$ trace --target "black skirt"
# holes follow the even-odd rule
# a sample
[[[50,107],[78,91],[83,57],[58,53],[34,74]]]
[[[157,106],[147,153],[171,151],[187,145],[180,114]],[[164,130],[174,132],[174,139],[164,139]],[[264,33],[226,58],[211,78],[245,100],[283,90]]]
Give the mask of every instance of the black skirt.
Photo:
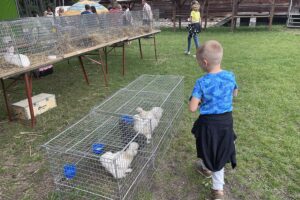
[[[193,125],[192,132],[196,139],[197,157],[202,159],[206,167],[210,170],[214,172],[221,170],[225,165],[226,163],[231,162],[232,168],[236,168],[236,155],[235,146],[234,142],[236,138],[233,128],[233,123],[232,112],[222,114],[200,115]]]
[[[187,28],[190,35],[193,35],[201,32],[201,27],[200,23],[190,23],[192,24],[188,24]]]

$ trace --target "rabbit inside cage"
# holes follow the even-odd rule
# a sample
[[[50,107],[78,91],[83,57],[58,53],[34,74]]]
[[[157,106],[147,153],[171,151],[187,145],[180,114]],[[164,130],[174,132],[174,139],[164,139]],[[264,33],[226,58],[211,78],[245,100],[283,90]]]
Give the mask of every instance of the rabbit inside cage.
[[[0,23],[1,28],[0,35],[2,39],[0,42],[0,51],[3,56],[0,62],[0,67],[26,67],[38,65],[42,65],[44,63],[57,58],[56,54],[58,53],[56,47],[55,49],[57,40],[56,34],[53,30],[53,19],[45,18],[33,19],[25,19]]]

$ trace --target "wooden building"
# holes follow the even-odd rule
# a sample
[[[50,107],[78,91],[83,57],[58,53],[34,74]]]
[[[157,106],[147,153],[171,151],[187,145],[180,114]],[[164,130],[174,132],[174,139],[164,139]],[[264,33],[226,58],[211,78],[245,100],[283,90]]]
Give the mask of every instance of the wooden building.
[[[290,0],[199,0],[201,6],[201,10],[203,21],[207,23],[207,19],[218,17],[227,17],[228,21],[232,21],[232,29],[235,29],[236,19],[241,18],[248,18],[252,17],[259,18],[268,18],[270,26],[271,28],[273,17],[276,16],[287,16],[289,7]],[[174,21],[179,20],[179,22],[183,19],[188,18],[190,11],[190,4],[191,0],[147,0],[151,5],[153,9],[160,9],[160,18],[168,18]],[[137,3],[134,9],[141,9],[141,5]]]

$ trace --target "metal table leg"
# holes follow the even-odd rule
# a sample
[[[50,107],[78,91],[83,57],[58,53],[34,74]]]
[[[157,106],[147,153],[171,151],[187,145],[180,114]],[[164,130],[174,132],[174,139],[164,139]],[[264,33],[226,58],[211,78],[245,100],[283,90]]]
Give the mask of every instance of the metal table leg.
[[[123,42],[122,51],[122,74],[124,77],[125,73],[125,42]]]
[[[143,58],[143,56],[141,44],[141,39],[139,38],[138,40],[139,44],[140,56],[142,60]]]
[[[158,60],[157,57],[156,43],[156,39],[155,35],[153,35],[154,43],[155,56],[156,62]]]
[[[9,121],[12,121],[12,117],[9,107],[7,95],[6,90],[5,84],[3,79],[1,79],[2,90],[3,92],[5,103],[7,111]]]
[[[84,77],[88,85],[89,85],[89,82],[87,74],[85,70],[82,58],[82,56],[78,56],[80,64],[81,67],[84,75]]]
[[[108,55],[107,51],[107,47],[104,47],[105,61],[105,71],[107,75],[108,73],[108,59],[107,56],[108,58],[107,53]]]
[[[99,51],[99,56],[100,62],[98,63],[100,66],[104,77],[105,83],[106,88],[108,85],[107,78],[106,74],[107,75],[104,69],[102,56],[101,55],[101,51],[99,48],[98,53]]]
[[[30,109],[31,123],[31,127],[34,127],[35,123],[35,119],[33,107],[32,100],[32,76],[31,78],[30,73],[26,73],[24,74],[25,84],[25,88],[28,101],[29,111]]]

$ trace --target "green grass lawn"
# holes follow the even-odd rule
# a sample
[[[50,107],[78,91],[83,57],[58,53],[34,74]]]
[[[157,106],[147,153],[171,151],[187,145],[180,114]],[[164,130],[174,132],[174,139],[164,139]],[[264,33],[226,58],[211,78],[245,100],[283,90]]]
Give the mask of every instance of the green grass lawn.
[[[150,199],[179,199],[185,200],[204,199],[209,195],[210,181],[202,178],[195,172],[193,165],[196,158],[194,139],[190,132],[193,121],[197,118],[197,114],[192,114],[187,111],[187,102],[195,80],[203,74],[196,63],[195,58],[183,54],[186,44],[187,33],[183,31],[173,32],[169,30],[164,30],[157,36],[159,59],[156,63],[151,40],[143,40],[144,46],[144,60],[139,59],[138,45],[135,41],[127,47],[126,56],[127,73],[125,77],[121,77],[121,57],[117,57],[113,54],[109,56],[109,88],[104,87],[102,75],[97,66],[87,62],[87,69],[91,82],[90,86],[85,84],[77,59],[70,60],[70,64],[63,62],[55,65],[55,73],[42,79],[33,81],[33,91],[35,95],[43,92],[55,94],[57,99],[58,107],[38,117],[36,127],[32,129],[17,122],[7,123],[3,97],[0,98],[0,199],[55,199],[54,187],[51,178],[48,164],[39,146],[82,117],[105,98],[129,83],[142,74],[172,74],[185,76],[185,109],[178,135],[172,142],[170,148],[154,182],[153,189],[154,193]],[[242,28],[233,33],[227,28],[210,29],[200,35],[200,42],[210,39],[215,39],[221,42],[224,48],[223,68],[235,72],[240,91],[239,95],[234,101],[234,109],[235,130],[238,136],[237,145],[238,168],[233,171],[228,167],[226,171],[226,190],[229,194],[227,199],[300,199],[300,70],[299,66],[300,44],[300,31],[290,30],[277,26],[272,32],[262,27],[254,29]],[[21,83],[13,87],[14,93],[10,93],[9,99],[13,102],[25,98],[23,90],[25,84]]]

